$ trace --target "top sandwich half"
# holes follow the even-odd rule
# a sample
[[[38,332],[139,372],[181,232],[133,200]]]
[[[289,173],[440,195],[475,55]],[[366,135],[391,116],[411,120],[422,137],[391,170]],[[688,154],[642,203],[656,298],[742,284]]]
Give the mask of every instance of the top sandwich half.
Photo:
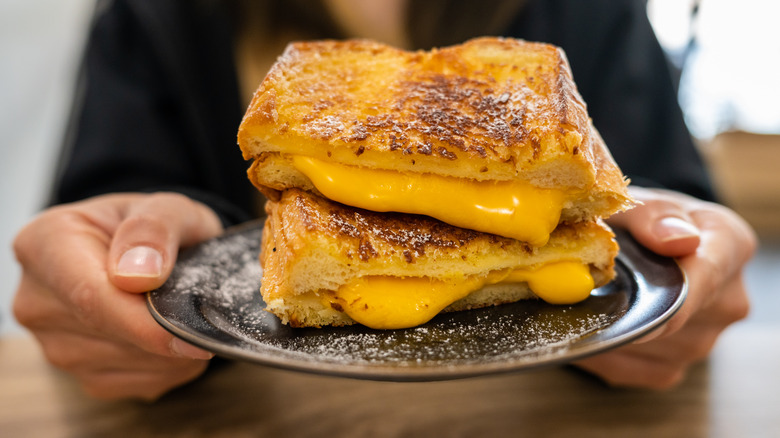
[[[554,46],[511,39],[485,37],[448,48],[411,52],[364,40],[306,42],[290,44],[259,87],[239,128],[238,141],[245,159],[255,159],[249,171],[250,180],[271,200],[279,199],[281,191],[291,188],[303,189],[347,205],[375,211],[393,211],[430,216],[456,226],[513,238],[540,247],[560,222],[590,221],[629,208],[632,202],[626,190],[627,182],[586,114],[586,107],[574,84],[568,62],[562,50]]]

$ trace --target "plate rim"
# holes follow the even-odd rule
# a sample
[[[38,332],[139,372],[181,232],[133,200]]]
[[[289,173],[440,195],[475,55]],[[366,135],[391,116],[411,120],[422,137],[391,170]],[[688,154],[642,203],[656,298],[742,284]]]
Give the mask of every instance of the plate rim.
[[[239,360],[276,368],[307,373],[367,380],[388,381],[439,381],[525,371],[565,364],[622,346],[655,330],[669,320],[683,305],[687,297],[689,284],[685,271],[676,259],[651,254],[658,260],[672,261],[681,279],[678,294],[668,307],[648,323],[632,330],[604,340],[578,347],[576,355],[561,354],[551,355],[538,360],[530,361],[515,357],[505,361],[496,361],[429,366],[405,366],[399,363],[389,364],[339,363],[319,361],[314,358],[296,360],[290,357],[304,354],[268,344],[262,344],[267,348],[263,352],[248,350],[237,345],[225,344],[193,332],[191,327],[181,327],[164,316],[154,304],[154,290],[146,294],[147,308],[157,323],[175,336],[225,358]],[[649,253],[648,249],[641,246],[626,230],[613,228],[621,248],[615,264],[621,264],[626,272],[635,274],[626,260],[625,249]],[[230,228],[215,239],[223,239],[237,233],[250,231],[263,226],[261,221],[250,221]],[[601,332],[622,320],[629,312],[607,325],[585,335],[589,337]],[[269,354],[269,350],[282,350],[285,354]],[[641,291],[633,291],[634,296]],[[223,331],[212,325],[217,331]]]

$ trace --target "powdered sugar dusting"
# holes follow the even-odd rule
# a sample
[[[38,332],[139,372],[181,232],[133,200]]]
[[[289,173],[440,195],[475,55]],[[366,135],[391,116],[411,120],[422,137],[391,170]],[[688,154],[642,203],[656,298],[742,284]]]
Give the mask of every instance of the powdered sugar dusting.
[[[405,330],[377,331],[362,328],[334,329],[329,334],[306,329],[302,336],[276,340],[272,343],[281,349],[299,352],[319,360],[340,364],[385,365],[390,363],[402,367],[471,365],[518,360],[534,360],[541,355],[548,358],[565,353],[571,343],[609,324],[614,317],[604,314],[583,314],[562,320],[555,315],[522,314],[522,304],[528,304],[533,308],[540,308],[548,305],[539,302],[510,305],[515,312],[496,312],[496,308],[470,311],[477,314],[469,318],[465,313],[442,315],[432,322],[424,326]],[[339,336],[330,336],[334,330]],[[572,311],[568,308],[559,311]]]
[[[177,265],[177,272],[171,289],[180,293],[186,293],[209,300],[209,304],[225,308],[231,308],[240,303],[251,299],[255,289],[259,289],[262,273],[256,252],[243,250],[251,245],[247,238],[238,238],[219,241],[211,241],[199,248],[201,253],[197,260],[185,259],[188,263],[181,263]]]
[[[632,304],[624,292],[629,289],[625,273],[619,269],[618,280],[603,288],[582,303],[571,306],[554,306],[534,300],[494,307],[439,315],[424,326],[402,330],[374,330],[361,326],[297,329],[282,325],[275,316],[265,311],[259,292],[262,273],[258,259],[262,225],[255,223],[182,253],[170,279],[163,287],[151,293],[150,302],[166,327],[190,341],[224,355],[273,365],[332,372],[339,374],[398,379],[398,372],[451,375],[454,370],[483,369],[508,365],[514,369],[564,361],[579,354],[590,338],[608,328],[621,318]]]
[[[176,314],[166,315],[172,318],[181,317],[176,306],[183,302],[196,302],[202,311],[208,311],[210,315],[230,315],[223,319],[233,325],[239,318],[248,319],[254,314],[258,324],[266,317],[259,294],[262,271],[258,259],[261,235],[259,224],[236,230],[218,239],[205,242],[192,249],[182,251],[175,267],[168,281],[159,289],[151,293],[158,307],[170,306]],[[201,322],[194,319],[204,316],[201,314],[193,314],[184,324],[195,324]]]
[[[343,132],[345,128],[345,124],[338,116],[332,115],[327,115],[308,122],[304,124],[304,129],[312,136],[326,140],[331,138],[336,135]]]

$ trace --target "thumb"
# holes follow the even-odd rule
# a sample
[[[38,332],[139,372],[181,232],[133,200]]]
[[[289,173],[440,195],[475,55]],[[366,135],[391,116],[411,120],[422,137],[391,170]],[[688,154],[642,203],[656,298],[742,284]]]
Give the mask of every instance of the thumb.
[[[114,232],[109,250],[107,271],[111,282],[120,289],[131,292],[144,292],[158,288],[164,283],[172,271],[180,247],[190,245],[219,235],[222,231],[222,226],[217,216],[210,208],[183,195],[170,193],[159,193],[146,196],[127,207],[125,216]]]
[[[700,230],[678,198],[668,195],[662,191],[635,188],[632,193],[641,204],[630,210],[613,216],[609,220],[610,225],[627,229],[639,243],[658,254],[671,257],[681,257],[694,253],[700,243]]]

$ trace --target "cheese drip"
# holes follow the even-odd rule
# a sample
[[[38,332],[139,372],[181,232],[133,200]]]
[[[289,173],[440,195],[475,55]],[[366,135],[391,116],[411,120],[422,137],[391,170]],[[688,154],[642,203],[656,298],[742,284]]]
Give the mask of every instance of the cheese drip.
[[[561,190],[541,189],[519,181],[480,181],[429,174],[412,174],[329,163],[308,157],[292,156],[293,166],[304,174],[325,197],[344,204],[373,211],[384,212],[392,211],[430,216],[455,226],[499,235],[527,242],[535,246],[543,246],[559,222],[565,196]]]
[[[580,263],[567,261],[548,264],[534,270],[521,269],[496,271],[485,276],[467,276],[445,280],[422,277],[369,276],[356,279],[339,288],[334,297],[326,298],[338,304],[345,313],[360,324],[377,329],[396,329],[413,327],[427,322],[452,303],[487,285],[502,283],[526,283],[535,294],[545,301],[554,304],[572,304],[586,299],[594,287],[594,281],[587,266]]]

